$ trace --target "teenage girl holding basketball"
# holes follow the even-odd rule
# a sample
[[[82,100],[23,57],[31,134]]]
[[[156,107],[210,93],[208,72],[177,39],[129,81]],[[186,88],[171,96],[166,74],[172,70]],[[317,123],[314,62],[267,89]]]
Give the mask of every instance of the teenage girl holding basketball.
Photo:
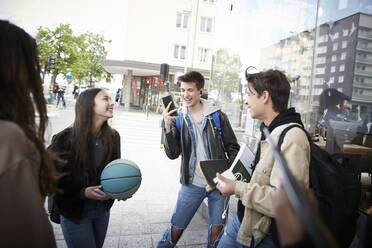
[[[64,192],[55,196],[55,204],[60,214],[60,221],[62,230],[68,247],[87,247],[91,248],[102,247],[105,239],[109,220],[109,211],[114,201],[109,196],[100,194],[94,191],[100,187],[100,175],[106,164],[113,160],[120,158],[120,136],[117,131],[111,128],[108,124],[107,120],[113,117],[113,103],[111,99],[105,91],[97,88],[93,88],[85,91],[80,94],[77,100],[75,108],[75,120],[72,126],[65,129],[53,137],[52,142],[48,149],[57,153],[66,163],[64,164],[57,164],[57,169],[66,174],[60,181],[59,186]]]

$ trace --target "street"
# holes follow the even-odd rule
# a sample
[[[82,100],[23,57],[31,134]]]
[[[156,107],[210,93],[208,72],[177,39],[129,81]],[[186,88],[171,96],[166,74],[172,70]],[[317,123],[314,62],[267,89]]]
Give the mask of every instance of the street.
[[[176,202],[177,193],[180,187],[179,178],[179,159],[171,160],[166,157],[165,153],[160,147],[160,132],[159,123],[161,116],[157,114],[150,114],[147,120],[145,114],[141,112],[125,112],[116,108],[113,119],[109,121],[112,127],[116,129],[121,136],[121,148],[122,158],[132,160],[141,168],[142,178],[142,183],[140,188],[134,196],[125,202],[115,202],[111,212],[110,222],[104,247],[128,247],[132,248],[143,247],[150,248],[155,246],[170,223],[171,215]],[[199,210],[178,243],[178,247],[206,247],[208,223],[202,216]],[[73,123],[74,115],[74,101],[71,96],[67,95],[66,100],[67,108],[58,109],[54,106],[49,106],[48,111],[50,118],[50,125],[47,133],[49,142],[53,135]],[[53,224],[58,247],[66,247],[61,230],[59,225]]]

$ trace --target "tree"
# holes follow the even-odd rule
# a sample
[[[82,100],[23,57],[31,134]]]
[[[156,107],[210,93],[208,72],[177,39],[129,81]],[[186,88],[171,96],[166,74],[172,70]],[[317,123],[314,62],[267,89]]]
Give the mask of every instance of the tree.
[[[108,41],[105,40],[103,36],[94,34],[89,32],[79,35],[74,35],[72,30],[69,24],[61,24],[54,30],[47,28],[39,27],[36,39],[39,49],[41,61],[46,62],[49,56],[54,56],[56,59],[54,69],[51,71],[53,75],[52,79],[52,83],[55,84],[55,80],[58,74],[62,74],[65,78],[67,74],[71,74],[76,81],[80,84],[84,81],[90,81],[90,86],[94,86],[94,80],[99,80],[104,76],[108,82],[111,78],[111,75],[101,66],[100,62],[106,58],[107,52],[104,46]]]
[[[212,74],[212,79],[211,90],[217,90],[218,94],[217,100],[223,99],[225,101],[230,102],[232,101],[232,97],[231,93],[238,92],[239,88],[239,75],[242,64],[240,57],[236,55],[230,56],[225,48],[220,48],[213,57]]]
[[[83,41],[79,43],[79,51],[77,59],[74,63],[72,68],[71,74],[79,83],[83,81],[89,82],[90,87],[94,87],[94,82],[99,81],[103,78],[108,82],[112,79],[112,75],[105,70],[101,64],[102,61],[106,58],[107,52],[104,45],[111,42],[104,39],[103,35],[99,35],[88,32],[82,36]]]

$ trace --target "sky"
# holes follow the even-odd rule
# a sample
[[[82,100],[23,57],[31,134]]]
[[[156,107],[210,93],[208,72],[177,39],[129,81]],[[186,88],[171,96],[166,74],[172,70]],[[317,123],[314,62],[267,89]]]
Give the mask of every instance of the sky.
[[[215,49],[223,47],[228,49],[231,54],[238,54],[243,62],[244,66],[251,65],[258,66],[260,48],[276,43],[282,38],[294,31],[301,31],[307,26],[315,25],[315,18],[314,1],[306,0],[267,0],[263,1],[255,0],[219,0],[217,6],[216,29],[216,40]],[[108,0],[104,1],[98,0],[66,0],[62,1],[52,0],[1,0],[0,5],[0,19],[7,19],[23,28],[33,36],[37,33],[37,27],[42,26],[53,28],[62,23],[69,23],[74,32],[81,33],[88,31],[95,33],[103,34],[105,38],[112,41],[108,48],[108,59],[123,59],[123,49],[125,29],[126,4],[128,0]],[[293,13],[288,15],[283,13]],[[302,23],[297,21],[301,19]]]
[[[109,47],[107,45],[108,54],[108,58],[115,59],[123,59],[123,48],[125,28],[124,24],[126,11],[125,10],[126,1],[112,0],[107,0],[103,1],[99,0],[62,0],[0,0],[0,19],[6,19],[23,28],[27,32],[33,36],[37,34],[37,29],[41,26],[53,29],[61,23],[70,24],[73,31],[77,34],[84,33],[88,31],[99,34],[103,34],[105,38],[112,41]]]
[[[240,56],[244,66],[253,65],[258,68],[260,49],[276,43],[285,38],[302,31],[315,28],[316,0],[218,0],[215,30],[215,50],[224,47],[232,54],[236,54]],[[54,28],[61,23],[69,23],[74,32],[81,33],[88,31],[95,33],[103,34],[105,38],[112,41],[108,48],[108,59],[124,59],[125,29],[127,2],[132,0],[63,0],[0,0],[0,19],[7,19],[23,28],[33,36],[37,33],[37,28],[41,26]],[[332,13],[345,16],[358,9],[368,10],[372,12],[371,0],[320,0],[320,22],[324,22],[330,19],[339,19],[341,16],[333,16]]]

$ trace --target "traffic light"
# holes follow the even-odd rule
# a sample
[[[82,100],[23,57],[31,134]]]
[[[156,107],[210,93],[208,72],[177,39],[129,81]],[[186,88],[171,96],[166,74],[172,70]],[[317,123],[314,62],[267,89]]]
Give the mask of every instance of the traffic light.
[[[54,69],[54,66],[56,58],[53,56],[49,56],[48,59],[48,65],[49,63],[48,67],[48,71],[51,71],[49,70]]]

